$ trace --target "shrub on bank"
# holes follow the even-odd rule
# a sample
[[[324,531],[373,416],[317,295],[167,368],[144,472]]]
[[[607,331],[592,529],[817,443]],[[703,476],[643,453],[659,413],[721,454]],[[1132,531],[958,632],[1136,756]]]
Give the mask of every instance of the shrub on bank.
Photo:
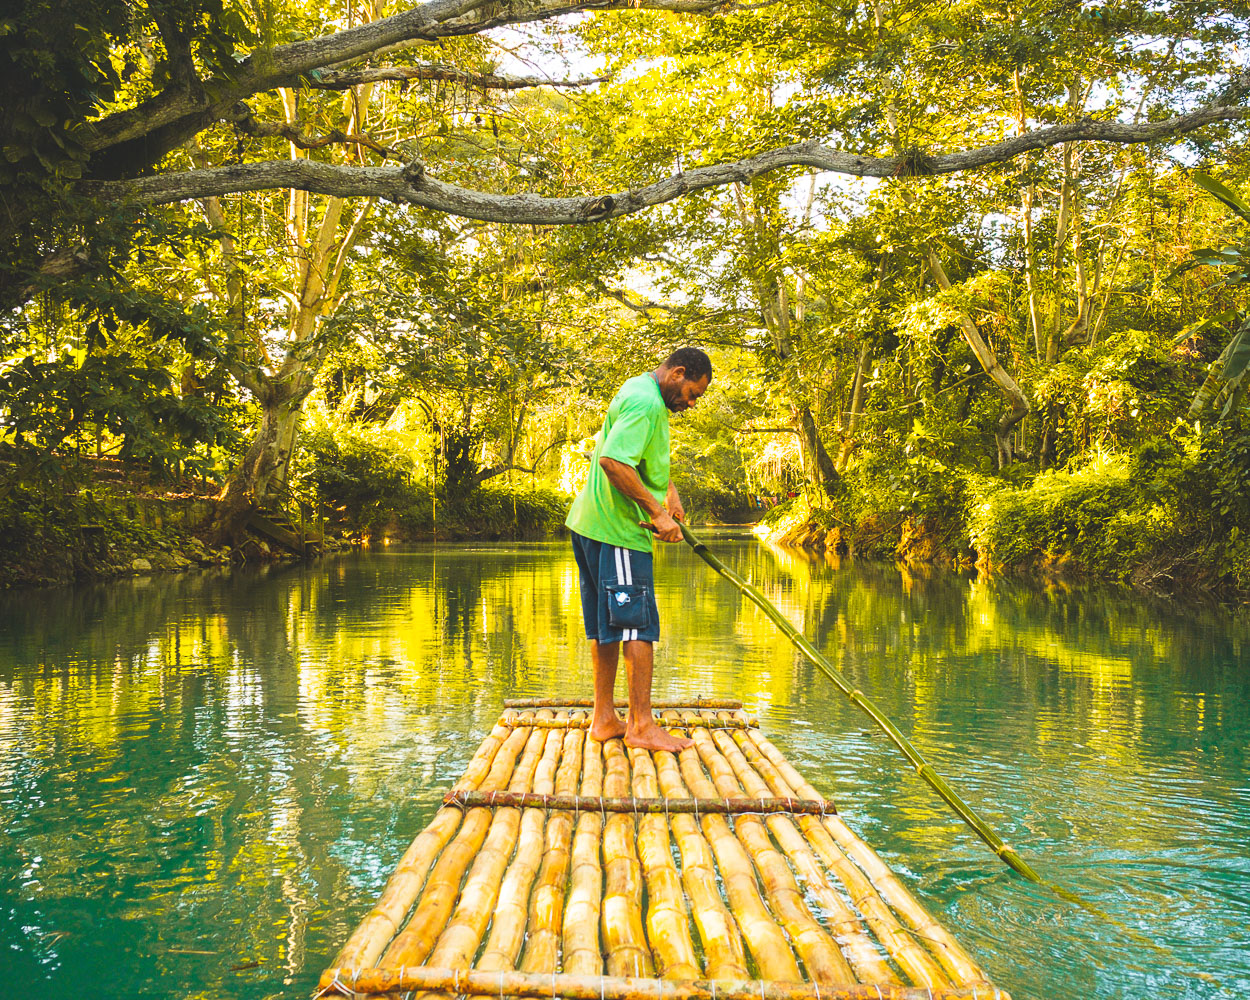
[[[304,480],[314,488],[319,501],[329,514],[328,522],[351,534],[371,536],[392,535],[413,540],[433,533],[492,538],[541,536],[560,528],[570,501],[563,493],[540,484],[520,485],[491,480],[467,490],[458,487],[451,498],[443,487],[432,493],[428,482],[421,480],[410,457],[367,434],[341,427],[317,429],[304,440],[306,452]]]

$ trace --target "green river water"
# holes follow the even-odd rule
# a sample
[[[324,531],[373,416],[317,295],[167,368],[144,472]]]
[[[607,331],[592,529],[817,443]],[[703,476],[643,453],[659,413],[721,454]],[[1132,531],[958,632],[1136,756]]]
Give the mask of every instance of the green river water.
[[[556,543],[464,545],[346,555],[315,564],[0,595],[0,997],[304,998],[511,696],[586,692],[590,685],[571,550]],[[1250,625],[1217,609],[1184,607],[1113,589],[1045,590],[940,573],[914,578],[893,567],[807,560],[744,540],[708,540],[727,563],[751,579],[868,694],[984,817],[1043,874],[1087,898],[1104,916],[1074,906],[1010,873],[939,801],[886,740],[780,637],[772,624],[682,545],[657,555],[658,598],[666,635],[657,650],[656,696],[732,695],[757,711],[765,731],[1016,999],[1250,997]]]

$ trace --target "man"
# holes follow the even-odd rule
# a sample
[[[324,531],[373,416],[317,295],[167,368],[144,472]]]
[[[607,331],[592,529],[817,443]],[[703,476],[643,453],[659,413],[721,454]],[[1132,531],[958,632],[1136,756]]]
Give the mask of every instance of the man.
[[[692,745],[692,741],[672,736],[656,724],[651,711],[653,644],[660,636],[652,573],[652,536],[669,543],[683,539],[677,522],[686,516],[669,474],[669,413],[691,409],[710,384],[713,370],[706,354],[695,347],[678,348],[654,371],[627,380],[611,402],[591,460],[587,483],[574,501],[567,519],[579,568],[583,616],[594,669],[594,708],[590,736],[601,741],[623,736],[627,746],[675,752]],[[616,713],[613,700],[614,686],[622,644],[627,672],[629,711],[624,722]]]

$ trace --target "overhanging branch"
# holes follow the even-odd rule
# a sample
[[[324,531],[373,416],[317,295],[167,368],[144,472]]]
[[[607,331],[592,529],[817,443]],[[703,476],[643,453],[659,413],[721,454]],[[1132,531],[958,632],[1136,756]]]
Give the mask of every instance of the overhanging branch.
[[[137,140],[169,128],[180,141],[206,126],[216,114],[221,118],[236,101],[279,86],[294,86],[312,71],[372,55],[405,41],[472,35],[491,27],[532,22],[589,10],[649,9],[704,14],[723,7],[725,0],[519,0],[503,4],[482,0],[428,0],[418,6],[386,18],[320,36],[254,52],[227,76],[204,81],[203,91],[191,94],[173,86],[137,106],[82,126],[76,138],[89,153]]]
[[[340,197],[373,196],[484,221],[544,225],[564,225],[603,221],[674,200],[686,193],[736,182],[745,183],[779,168],[799,166],[856,176],[885,178],[905,175],[915,158],[866,156],[836,149],[808,140],[728,163],[698,167],[636,189],[595,196],[545,197],[533,194],[502,195],[470,189],[436,180],[415,162],[404,167],[350,167],[304,160],[263,162],[151,176],[131,181],[82,182],[80,191],[110,200],[153,205],[238,192],[291,188]],[[1250,110],[1242,106],[1213,106],[1159,122],[1137,125],[1087,120],[1051,127],[971,150],[935,155],[925,158],[926,173],[943,174],[964,171],[1070,141],[1100,141],[1125,144],[1170,139],[1215,122],[1250,120]]]
[[[310,71],[305,78],[308,86],[313,89],[342,90],[361,84],[397,81],[401,82],[422,81],[454,82],[487,90],[513,90],[544,86],[560,88],[576,88],[606,82],[609,77],[598,77],[570,80],[551,79],[543,77],[507,76],[485,73],[469,73],[452,67],[434,64],[416,66],[367,68],[351,71]]]

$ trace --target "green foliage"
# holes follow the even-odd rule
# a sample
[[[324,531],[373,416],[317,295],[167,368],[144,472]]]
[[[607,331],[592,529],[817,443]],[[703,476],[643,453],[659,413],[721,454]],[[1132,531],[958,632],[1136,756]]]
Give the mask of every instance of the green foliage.
[[[543,537],[560,529],[568,512],[570,497],[557,490],[540,484],[510,485],[506,483],[487,482],[456,503],[439,508],[439,530],[495,539]]]
[[[1174,488],[1180,459],[1174,451],[1154,449],[1135,459],[1121,454],[1109,454],[1072,471],[1044,471],[1023,488],[999,487],[977,497],[969,506],[971,540],[981,557],[1003,568],[1026,568],[1069,560],[1086,572],[1122,578],[1177,537],[1177,491],[1160,487],[1167,482]]]
[[[410,532],[429,531],[433,517],[433,502],[428,485],[416,480],[413,464],[409,458],[375,440],[365,431],[340,426],[334,429],[318,428],[304,438],[306,481],[312,485],[320,502],[328,511],[328,519],[355,534],[382,535],[391,524]]]
[[[1226,420],[1242,406],[1250,380],[1250,311],[1232,309],[1208,318],[1186,329],[1182,337],[1193,337],[1208,330],[1221,328],[1231,336],[1190,404],[1190,416],[1197,417],[1210,410],[1216,411],[1219,419]],[[1250,230],[1243,227],[1250,222],[1250,207],[1239,195],[1211,177],[1203,174],[1194,174],[1195,183],[1223,203],[1243,225],[1242,242],[1217,249],[1197,249],[1178,272],[1201,265],[1229,268],[1216,288],[1250,285]]]
[[[481,485],[458,483],[453,493],[441,488],[432,494],[428,481],[421,477],[412,459],[366,425],[342,424],[319,426],[306,436],[305,481],[313,486],[320,502],[328,509],[330,522],[354,535],[378,536],[393,535],[414,539],[439,534],[508,537],[541,536],[560,528],[571,500],[561,492],[541,484],[515,485],[493,481]]]

